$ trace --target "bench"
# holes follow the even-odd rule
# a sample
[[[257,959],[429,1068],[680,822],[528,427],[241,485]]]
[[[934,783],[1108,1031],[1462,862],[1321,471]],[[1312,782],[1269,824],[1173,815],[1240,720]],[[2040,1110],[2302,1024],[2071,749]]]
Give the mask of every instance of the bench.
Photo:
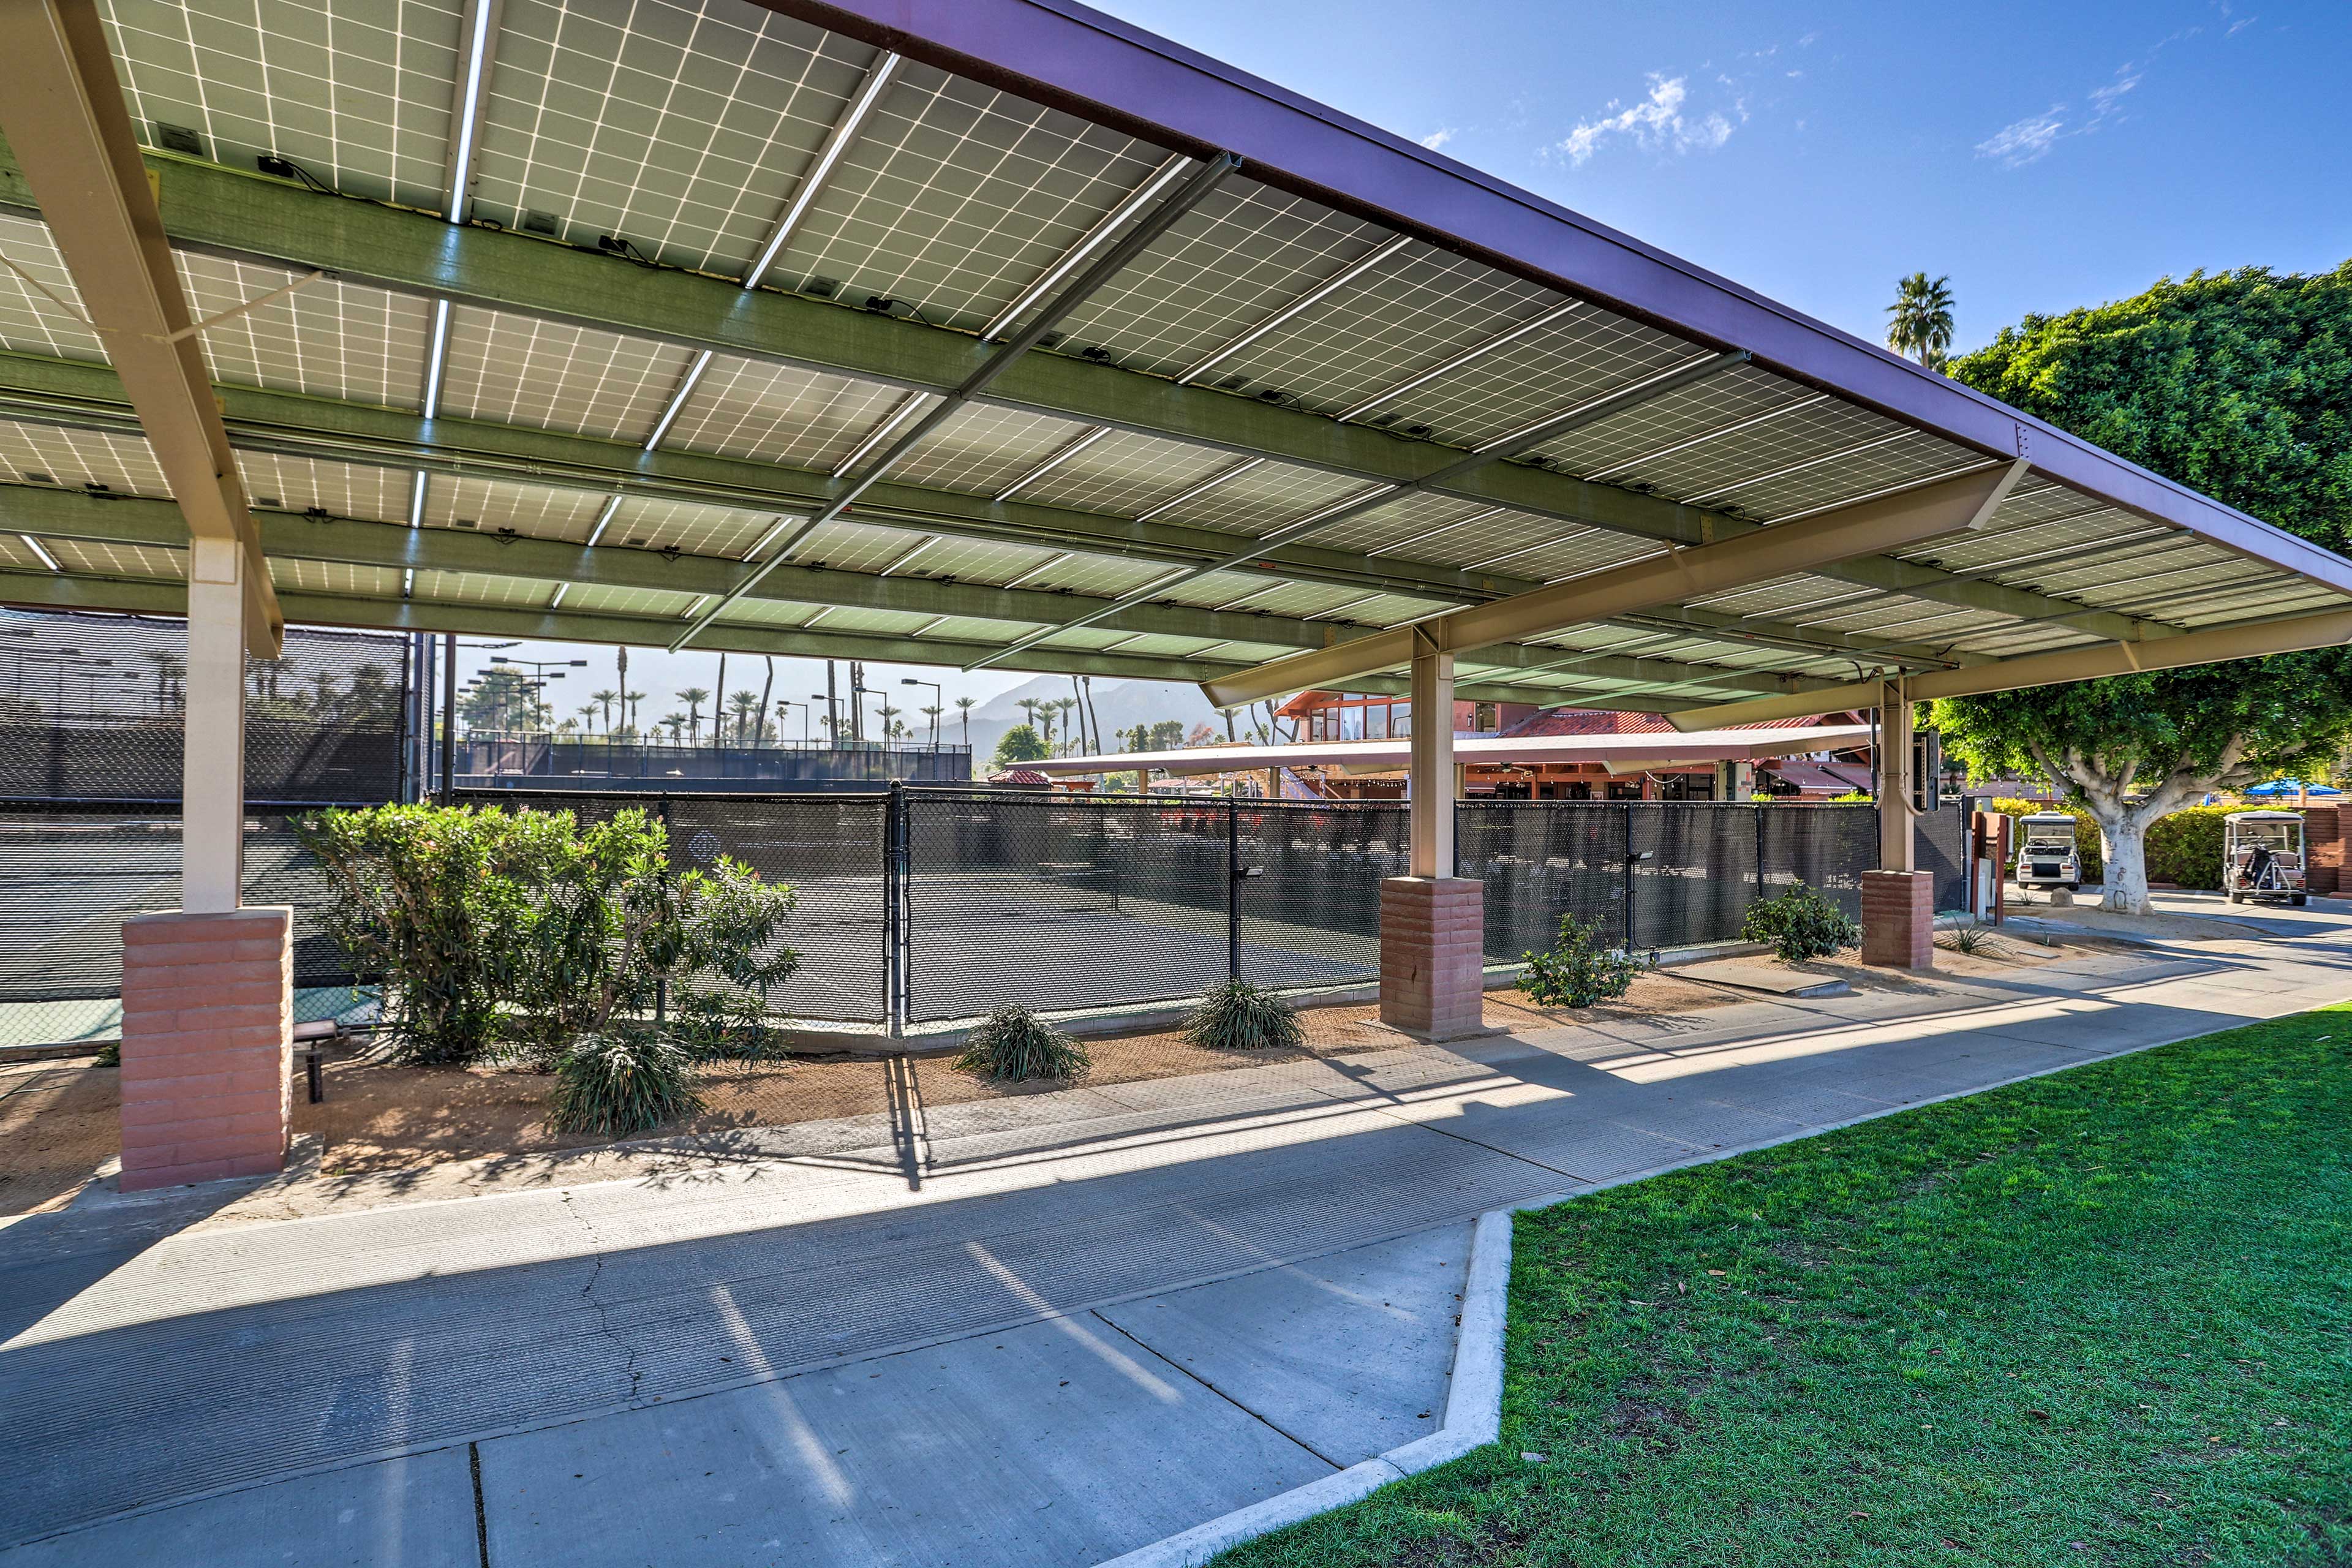
[[[302,1060],[307,1084],[309,1102],[315,1104],[324,1100],[322,1071],[323,1052],[326,1047],[341,1040],[344,1032],[340,1020],[329,1019],[295,1025],[291,1039]]]

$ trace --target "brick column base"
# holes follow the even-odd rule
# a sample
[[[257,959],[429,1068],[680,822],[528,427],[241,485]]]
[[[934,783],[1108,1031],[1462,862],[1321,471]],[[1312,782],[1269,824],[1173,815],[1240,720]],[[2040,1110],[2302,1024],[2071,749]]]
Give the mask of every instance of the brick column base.
[[[284,1165],[290,1135],[291,909],[258,906],[214,914],[167,913],[135,917],[123,924],[121,1068],[121,1190],[130,1191],[278,1171]]]
[[[1381,882],[1381,1016],[1383,1023],[1423,1039],[1443,1041],[1483,1033],[1483,883],[1475,879],[1409,878],[1389,878]]]
[[[1863,962],[1874,966],[1920,970],[1932,968],[1934,920],[1932,872],[1872,870],[1862,873]]]

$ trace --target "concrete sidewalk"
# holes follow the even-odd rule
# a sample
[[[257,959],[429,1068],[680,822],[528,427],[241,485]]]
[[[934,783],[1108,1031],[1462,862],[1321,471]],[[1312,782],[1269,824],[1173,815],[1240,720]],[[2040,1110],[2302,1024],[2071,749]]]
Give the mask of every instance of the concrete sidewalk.
[[[1925,993],[1746,1002],[1715,1010],[950,1108],[930,1117],[919,1184],[870,1126],[782,1129],[664,1177],[236,1227],[205,1227],[200,1197],[36,1215],[0,1232],[2,1542],[39,1539],[0,1563],[215,1562],[544,1563],[1093,1563],[1410,1437],[1442,1404],[1466,1220],[1489,1207],[1673,1166],[2108,1054],[2352,997],[2352,942],[2335,935],[2097,954],[1968,984],[1963,1006]]]

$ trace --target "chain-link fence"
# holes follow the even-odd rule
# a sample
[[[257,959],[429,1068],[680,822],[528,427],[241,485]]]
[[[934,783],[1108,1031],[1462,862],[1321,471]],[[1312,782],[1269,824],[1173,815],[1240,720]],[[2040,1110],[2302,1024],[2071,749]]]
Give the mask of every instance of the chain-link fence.
[[[798,971],[767,1000],[778,1016],[891,1026],[972,1016],[1013,1002],[1048,1013],[1190,998],[1231,975],[1287,991],[1367,983],[1379,975],[1379,883],[1408,870],[1407,811],[1403,805],[1080,796],[1014,791],[901,788],[863,795],[459,791],[459,800],[498,808],[565,810],[593,821],[635,806],[667,823],[674,865],[704,865],[727,855],[797,890],[787,942],[801,954]],[[1551,944],[1564,912],[1593,923],[1604,943],[1644,951],[1735,939],[1749,903],[1805,881],[1858,915],[1861,875],[1876,858],[1874,807],[1777,804],[1474,802],[1456,807],[1457,873],[1485,883],[1486,957],[1501,963]],[[129,913],[177,907],[179,823],[175,802],[145,806],[18,807],[0,815],[0,1044],[27,1043],[18,1004],[110,999],[119,984],[121,921]],[[355,979],[318,925],[325,888],[280,809],[256,810],[248,821],[247,899],[297,908],[298,984],[348,987]],[[1965,836],[1955,866],[1930,858],[1937,824],[1967,822],[1960,810],[1922,818],[1922,867],[1937,872],[1939,908],[1965,900]]]

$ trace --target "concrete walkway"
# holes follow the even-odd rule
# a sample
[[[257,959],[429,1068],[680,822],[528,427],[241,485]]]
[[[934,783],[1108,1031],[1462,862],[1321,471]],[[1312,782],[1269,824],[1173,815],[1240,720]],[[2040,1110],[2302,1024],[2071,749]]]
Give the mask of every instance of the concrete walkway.
[[[2352,997],[2352,918],[2329,914],[2311,935],[2093,955],[1968,984],[1958,1006],[1948,992],[1752,1001],[1707,1011],[950,1108],[930,1116],[915,1171],[870,1128],[791,1128],[670,1176],[226,1228],[200,1225],[209,1197],[105,1204],[20,1220],[0,1236],[0,1538],[4,1568],[109,1563],[1090,1564],[1417,1436],[1442,1407],[1467,1218],[1494,1206],[1677,1165],[2112,1053]]]

